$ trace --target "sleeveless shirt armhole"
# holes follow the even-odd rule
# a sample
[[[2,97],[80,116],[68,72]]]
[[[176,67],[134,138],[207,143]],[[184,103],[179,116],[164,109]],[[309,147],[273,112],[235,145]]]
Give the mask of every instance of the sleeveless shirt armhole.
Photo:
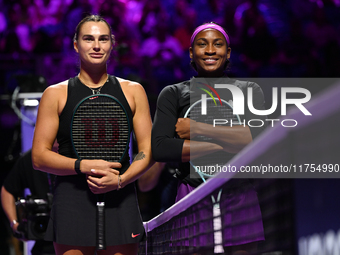
[[[126,98],[120,83],[117,78],[118,77],[116,77],[113,75],[109,75],[109,79],[113,79],[113,82],[116,82],[118,84],[123,96],[123,97],[126,102],[127,107],[128,105],[128,109],[125,110],[128,111],[128,116],[129,114],[132,120],[133,118],[133,116],[132,111],[128,102]]]
[[[68,95],[70,95],[70,91],[71,87],[74,87],[75,85],[74,78],[70,78],[68,81],[67,89],[67,93],[66,97],[67,97],[65,105],[59,116],[59,118],[64,115],[65,110],[67,107],[65,106],[67,106],[69,102],[69,98]]]

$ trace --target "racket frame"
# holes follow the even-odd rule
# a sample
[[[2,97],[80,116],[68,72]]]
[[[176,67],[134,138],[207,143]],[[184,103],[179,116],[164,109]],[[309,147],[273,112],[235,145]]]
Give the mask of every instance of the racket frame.
[[[103,194],[97,195],[96,214],[96,250],[106,250],[105,229],[105,193]],[[107,94],[94,94],[84,98],[78,103],[74,109],[71,124],[71,139],[72,145],[78,159],[86,159],[80,157],[75,147],[73,140],[73,123],[75,115],[79,107],[87,100],[91,98],[102,97],[106,97],[111,99],[118,103],[125,114],[127,120],[128,132],[126,145],[123,153],[118,162],[120,162],[127,152],[129,147],[130,142],[131,124],[127,112],[124,107],[119,101],[119,100],[112,96]]]
[[[216,198],[212,195],[211,194],[211,198],[213,206],[213,214],[214,220],[213,218],[214,239],[214,253],[224,253],[223,243],[222,230],[221,212],[220,205],[220,200],[222,193],[222,189],[220,189]],[[213,175],[207,174],[196,170],[195,166],[190,160],[189,162],[190,164],[195,170],[199,175],[203,181],[204,182],[206,182],[206,178],[209,178],[215,176]],[[199,99],[188,108],[183,118],[187,118],[191,110],[198,104],[202,102],[202,99]],[[217,98],[206,98],[205,100],[215,101],[220,99],[222,103],[225,104],[233,110],[233,107],[226,100]],[[239,123],[235,125],[239,125],[241,124],[241,120],[239,116],[240,115],[235,114],[233,115],[237,117],[238,122]]]

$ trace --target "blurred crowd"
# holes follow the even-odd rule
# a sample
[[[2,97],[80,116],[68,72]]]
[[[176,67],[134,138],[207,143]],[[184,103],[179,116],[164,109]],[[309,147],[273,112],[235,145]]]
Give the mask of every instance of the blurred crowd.
[[[73,48],[73,37],[76,25],[86,14],[93,13],[102,15],[111,24],[116,41],[115,50],[109,65],[109,73],[126,78],[142,81],[148,92],[156,95],[164,86],[190,78],[194,73],[189,64],[189,56],[188,52],[190,37],[195,27],[207,21],[214,21],[224,26],[230,35],[232,52],[229,75],[235,77],[338,77],[340,72],[340,0],[174,0],[0,0],[0,57],[3,61],[1,78],[6,79],[6,75],[25,66],[32,71],[32,59],[34,63],[34,72],[45,76],[50,84],[77,75],[76,57]],[[3,62],[16,60],[15,70],[6,70]]]
[[[78,22],[88,14],[100,14],[111,24],[116,43],[115,48],[108,66],[108,72],[117,76],[137,81],[143,85],[148,93],[151,109],[153,113],[157,96],[161,89],[167,85],[188,79],[196,74],[190,65],[189,51],[191,34],[197,26],[205,22],[214,21],[223,26],[228,32],[231,43],[231,63],[227,74],[232,77],[340,77],[340,0],[0,0],[0,94],[11,94],[16,86],[13,77],[19,74],[32,74],[41,75],[46,78],[48,84],[53,84],[77,75],[79,71],[76,54],[73,48],[73,36]],[[13,148],[20,136],[18,120],[12,109],[8,108],[7,101],[2,100],[0,119],[1,141],[8,146],[2,146],[0,160],[2,166],[11,159],[4,159],[3,154],[9,155],[20,148]],[[141,210],[148,219],[159,212],[149,212],[150,208],[143,208],[147,199],[154,201],[159,198],[159,194],[153,193],[153,198],[149,194],[140,196]],[[0,183],[3,179],[4,171],[0,171]],[[0,240],[6,239],[0,236]]]

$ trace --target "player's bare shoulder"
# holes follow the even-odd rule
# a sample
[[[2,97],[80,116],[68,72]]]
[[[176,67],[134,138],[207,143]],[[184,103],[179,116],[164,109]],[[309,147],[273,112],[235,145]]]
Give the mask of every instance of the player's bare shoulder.
[[[57,97],[66,95],[67,93],[68,80],[55,84],[51,85],[44,90],[43,96],[48,97],[53,96],[54,98]]]
[[[118,80],[121,85],[121,86],[123,90],[127,90],[132,93],[139,93],[144,90],[143,86],[140,83],[133,81],[120,78],[117,77]]]
[[[120,78],[117,77],[118,80],[120,84],[124,94],[129,104],[133,114],[134,114],[137,108],[140,108],[137,106],[141,104],[145,104],[146,101],[147,103],[147,97],[144,89],[142,85],[137,82]]]
[[[131,97],[135,99],[135,101],[144,97],[146,97],[146,93],[143,87],[140,83],[133,81],[120,78],[117,78],[121,86],[124,93],[127,98]]]
[[[56,109],[59,113],[61,112],[66,102],[67,98],[67,93],[68,81],[64,81],[57,84],[51,85],[45,89],[41,99],[40,104],[45,106],[48,107]]]

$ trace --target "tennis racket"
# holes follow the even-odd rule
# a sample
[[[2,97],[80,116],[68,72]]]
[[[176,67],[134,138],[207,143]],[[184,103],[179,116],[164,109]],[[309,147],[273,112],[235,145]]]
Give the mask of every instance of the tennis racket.
[[[75,108],[71,124],[71,135],[72,143],[78,159],[100,159],[112,162],[120,162],[128,150],[130,134],[130,125],[127,112],[118,100],[112,96],[104,94],[96,94],[84,98]],[[101,250],[106,249],[105,234],[105,194],[97,195],[96,236],[96,249]]]
[[[211,125],[217,119],[225,121],[228,126],[240,125],[241,121],[239,116],[233,113],[232,105],[223,99],[213,98],[206,98],[203,100],[201,99],[192,104],[185,113],[184,118],[189,118],[197,122],[209,124]],[[229,158],[226,157],[226,153],[222,151],[213,153],[197,158],[190,160],[190,164],[205,183],[206,179],[213,176],[217,171],[210,172],[218,165],[222,167],[226,164]],[[222,190],[221,188],[216,198],[212,195],[211,197],[213,205],[213,214],[214,218],[213,222],[214,236],[214,253],[223,253],[222,224],[221,218],[220,201]],[[208,136],[196,136],[192,141],[213,142],[211,143],[218,142]],[[207,114],[202,114],[202,108],[205,108]],[[213,132],[212,128],[211,132]]]
[[[207,98],[204,100],[200,99],[191,105],[185,113],[184,118],[189,118],[197,122],[204,123],[212,125],[215,120],[225,121],[225,126],[231,126],[240,125],[241,123],[240,117],[236,114],[233,114],[233,109],[231,104],[226,101],[222,99],[214,98]],[[217,165],[222,166],[226,163],[226,153],[223,151],[217,152],[194,159],[189,162],[202,179],[208,178],[213,176],[215,172],[207,171],[199,171],[202,170],[213,169],[213,167]],[[204,142],[219,143],[207,135],[208,136],[197,136],[191,140],[195,141],[200,141]],[[206,113],[204,116],[202,113],[202,108],[205,104]],[[213,133],[213,127],[211,131]]]

